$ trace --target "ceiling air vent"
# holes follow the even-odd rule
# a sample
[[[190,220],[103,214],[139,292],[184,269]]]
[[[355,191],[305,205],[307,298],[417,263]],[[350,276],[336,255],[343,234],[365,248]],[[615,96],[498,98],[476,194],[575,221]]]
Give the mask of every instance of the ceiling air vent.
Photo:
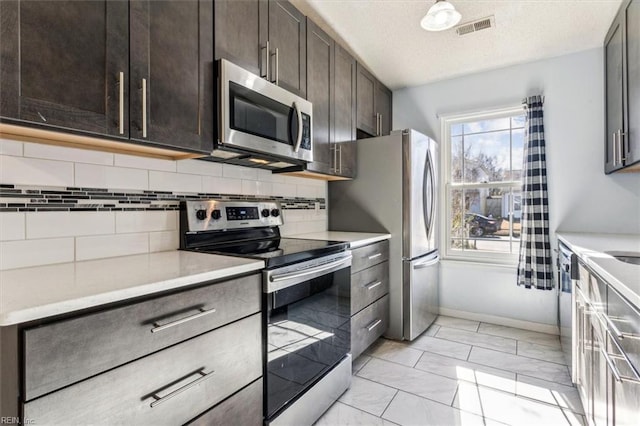
[[[482,30],[491,28],[495,26],[494,16],[489,16],[491,17],[484,18],[468,23],[463,24],[456,27],[456,33],[460,36],[476,32]]]

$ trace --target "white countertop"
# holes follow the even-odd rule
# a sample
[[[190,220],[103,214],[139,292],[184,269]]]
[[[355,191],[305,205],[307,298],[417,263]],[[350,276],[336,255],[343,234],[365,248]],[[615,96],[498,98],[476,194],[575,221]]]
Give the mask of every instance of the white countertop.
[[[350,248],[356,248],[371,244],[391,238],[391,234],[375,233],[345,232],[347,231],[326,231],[320,232],[299,234],[290,236],[292,238],[296,238],[318,240],[327,240],[347,242],[350,244]]]
[[[0,326],[11,325],[146,295],[259,270],[264,268],[264,261],[183,251],[176,250],[163,252],[33,267],[8,270],[0,272]]]
[[[630,252],[640,252],[640,235],[606,234],[573,233],[565,232],[557,232],[557,238],[570,247],[573,252],[587,265],[617,290],[635,306],[640,308],[640,266],[623,262],[606,253],[607,251]]]

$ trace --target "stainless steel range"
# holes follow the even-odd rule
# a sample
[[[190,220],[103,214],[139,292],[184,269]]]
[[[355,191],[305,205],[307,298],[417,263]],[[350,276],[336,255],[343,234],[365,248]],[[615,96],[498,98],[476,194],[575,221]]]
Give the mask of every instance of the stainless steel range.
[[[351,384],[350,328],[350,284],[351,254],[346,243],[334,241],[318,241],[281,237],[278,226],[283,224],[278,202],[241,202],[208,200],[184,201],[181,206],[181,249],[195,251],[260,259],[265,261],[263,276],[264,358],[265,396],[264,411],[266,424],[281,425],[311,425]]]

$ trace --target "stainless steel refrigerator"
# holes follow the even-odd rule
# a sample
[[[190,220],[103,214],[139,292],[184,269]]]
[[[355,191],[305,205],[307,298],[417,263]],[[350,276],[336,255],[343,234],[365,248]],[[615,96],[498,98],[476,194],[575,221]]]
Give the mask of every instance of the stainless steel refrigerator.
[[[386,336],[395,339],[413,340],[429,327],[437,315],[439,265],[437,211],[438,147],[435,141],[414,130],[398,130],[388,136],[359,140],[357,144],[357,175],[354,180],[329,182],[329,229],[340,231],[381,232],[391,233],[389,266],[390,270],[390,324]]]

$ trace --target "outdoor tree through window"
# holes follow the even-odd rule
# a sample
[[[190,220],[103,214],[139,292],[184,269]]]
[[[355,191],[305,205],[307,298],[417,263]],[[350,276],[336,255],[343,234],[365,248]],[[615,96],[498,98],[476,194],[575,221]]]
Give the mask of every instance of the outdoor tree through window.
[[[508,259],[518,252],[520,232],[521,206],[521,184],[525,130],[525,113],[521,106],[506,110],[442,118],[443,131],[445,222],[444,232],[447,255],[451,257],[467,257],[495,259],[500,257]]]

